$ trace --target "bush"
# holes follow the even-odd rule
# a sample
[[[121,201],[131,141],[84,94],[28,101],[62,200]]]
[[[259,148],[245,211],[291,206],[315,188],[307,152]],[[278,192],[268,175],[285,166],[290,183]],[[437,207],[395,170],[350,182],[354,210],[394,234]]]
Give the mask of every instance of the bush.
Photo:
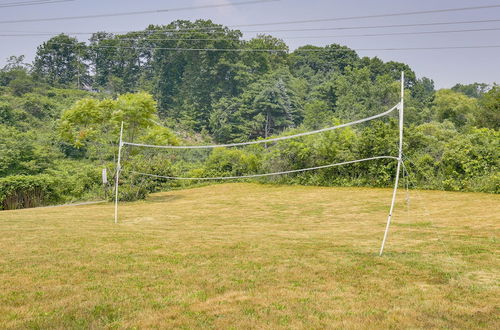
[[[51,177],[47,175],[17,175],[15,176],[9,176],[0,179],[0,208],[5,210],[40,206],[52,202],[56,202],[60,200],[56,187],[57,182]]]

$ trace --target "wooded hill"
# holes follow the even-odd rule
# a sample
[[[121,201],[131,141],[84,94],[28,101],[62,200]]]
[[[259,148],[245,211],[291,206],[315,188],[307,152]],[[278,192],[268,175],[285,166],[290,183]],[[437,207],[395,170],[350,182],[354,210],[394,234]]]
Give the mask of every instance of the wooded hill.
[[[38,47],[34,62],[26,65],[22,56],[11,57],[0,73],[0,207],[6,209],[77,200],[102,198],[111,192],[111,186],[101,187],[101,171],[104,166],[113,174],[120,122],[125,121],[126,140],[157,144],[216,143],[237,142],[315,129],[372,115],[387,110],[399,101],[399,72],[405,71],[405,158],[409,173],[408,184],[417,188],[493,192],[498,193],[500,184],[499,159],[500,87],[476,83],[436,91],[432,79],[418,76],[407,64],[359,56],[354,50],[335,44],[324,47],[304,46],[291,52],[282,40],[266,34],[244,41],[241,32],[204,20],[194,22],[176,21],[164,26],[149,26],[145,30],[121,34],[97,32],[85,43],[63,34],[51,38]],[[296,169],[379,155],[395,155],[397,146],[397,124],[393,117],[312,137],[285,141],[265,146],[217,150],[211,153],[186,153],[131,149],[125,151],[124,168],[162,175],[198,176],[215,175],[237,175]],[[274,182],[322,185],[388,186],[393,182],[395,162],[381,160],[301,174],[269,179]],[[122,198],[128,200],[144,197],[148,192],[179,186],[179,182],[140,177],[124,171]]]

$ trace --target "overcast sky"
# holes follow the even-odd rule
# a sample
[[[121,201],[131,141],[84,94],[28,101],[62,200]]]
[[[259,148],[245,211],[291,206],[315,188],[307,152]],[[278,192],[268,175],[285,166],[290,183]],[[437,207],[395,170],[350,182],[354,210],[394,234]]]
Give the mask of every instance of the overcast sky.
[[[91,18],[74,20],[24,23],[4,23],[9,20],[100,14],[185,7],[212,4],[234,4],[248,0],[171,0],[167,1],[153,0],[77,0],[32,6],[2,7],[2,5],[29,0],[0,0],[0,35],[21,32],[77,32],[142,30],[149,24],[166,24],[177,19],[212,19],[216,24],[233,25],[355,16],[488,5],[500,5],[499,0],[376,0],[283,0],[271,2],[213,8],[196,9],[121,17]],[[385,48],[500,45],[500,30],[490,31],[452,33],[439,34],[362,37],[338,37],[338,35],[474,29],[500,28],[500,21],[486,23],[417,27],[295,32],[268,32],[282,39],[293,49],[305,44],[322,45],[337,43],[356,49],[363,48]],[[385,61],[393,60],[408,63],[420,77],[424,76],[434,79],[437,88],[450,87],[457,83],[483,82],[487,83],[500,82],[500,48],[482,49],[387,51],[358,51],[360,56],[377,56]],[[241,31],[303,28],[324,28],[459,21],[493,19],[500,19],[500,7],[488,9],[406,16],[335,21],[328,22],[250,27],[240,27]],[[8,56],[25,54],[29,61],[33,60],[37,46],[50,37],[10,37],[0,36],[0,68]],[[246,40],[257,33],[243,32]],[[86,41],[89,36],[78,36],[79,40]]]

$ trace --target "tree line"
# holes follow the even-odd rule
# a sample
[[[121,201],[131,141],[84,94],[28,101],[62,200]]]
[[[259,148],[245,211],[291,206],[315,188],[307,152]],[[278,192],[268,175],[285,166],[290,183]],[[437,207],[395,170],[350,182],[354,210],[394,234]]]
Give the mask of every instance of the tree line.
[[[321,47],[306,45],[291,52],[282,40],[265,34],[245,41],[241,32],[205,20],[177,21],[161,26],[152,25],[143,30],[121,34],[95,32],[86,44],[62,33],[39,45],[34,62],[26,65],[22,56],[12,56],[0,73],[0,182],[1,198],[20,204],[27,186],[38,194],[35,200],[42,202],[41,191],[54,200],[82,199],[109,193],[110,187],[100,185],[100,168],[107,167],[113,172],[118,130],[122,119],[126,122],[127,140],[157,144],[212,143],[239,142],[320,128],[369,116],[386,110],[399,102],[399,72],[405,71],[405,148],[412,182],[419,188],[498,192],[498,129],[500,121],[500,87],[476,83],[436,91],[432,79],[418,76],[407,64],[360,56],[353,50],[337,44]],[[253,173],[315,166],[325,163],[393,153],[397,141],[394,117],[314,138],[306,138],[259,147],[217,151],[212,154],[153,153],[143,150],[129,150],[124,162],[131,168],[158,173],[197,176]],[[364,164],[281,178],[279,182],[307,184],[388,186],[393,178],[393,163]],[[131,199],[144,196],[148,192],[180,184],[125,175],[132,188],[121,190]],[[25,176],[37,177],[31,186]]]

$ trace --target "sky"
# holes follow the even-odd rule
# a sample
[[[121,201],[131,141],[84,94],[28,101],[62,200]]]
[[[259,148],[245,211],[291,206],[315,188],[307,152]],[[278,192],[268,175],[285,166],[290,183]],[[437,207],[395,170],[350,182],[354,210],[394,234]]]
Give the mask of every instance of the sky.
[[[0,69],[11,55],[25,55],[28,62],[33,61],[37,46],[51,36],[1,36],[7,34],[18,34],[22,32],[49,32],[60,33],[106,31],[128,31],[141,30],[150,24],[167,24],[176,19],[211,19],[216,23],[228,26],[302,20],[334,18],[477,6],[500,5],[499,0],[376,0],[282,0],[236,5],[250,0],[141,0],[55,0],[51,3],[39,5],[6,7],[7,4],[33,2],[33,0],[0,0]],[[258,34],[253,30],[264,31],[285,41],[292,50],[307,44],[321,46],[336,43],[355,49],[378,48],[400,48],[458,46],[500,45],[500,22],[490,22],[437,26],[382,28],[371,29],[277,32],[270,30],[350,27],[496,19],[500,19],[500,7],[487,9],[415,15],[317,22],[300,24],[266,25],[247,27],[234,27],[242,30],[245,40]],[[397,61],[409,64],[419,77],[428,77],[434,80],[436,88],[449,88],[458,83],[466,84],[475,82],[500,83],[500,48],[484,48],[480,49],[414,50],[384,51],[380,50],[358,51],[359,56],[378,57],[385,61]],[[189,9],[141,15],[38,22],[4,22],[14,20],[115,13],[131,11],[141,11],[210,5],[225,4],[220,7]],[[395,33],[425,31],[460,30],[465,29],[484,29],[480,31],[416,35],[367,36],[366,34]],[[87,41],[89,36],[79,35],[79,41]],[[483,31],[492,27],[499,30]],[[355,34],[359,36],[344,36]]]

